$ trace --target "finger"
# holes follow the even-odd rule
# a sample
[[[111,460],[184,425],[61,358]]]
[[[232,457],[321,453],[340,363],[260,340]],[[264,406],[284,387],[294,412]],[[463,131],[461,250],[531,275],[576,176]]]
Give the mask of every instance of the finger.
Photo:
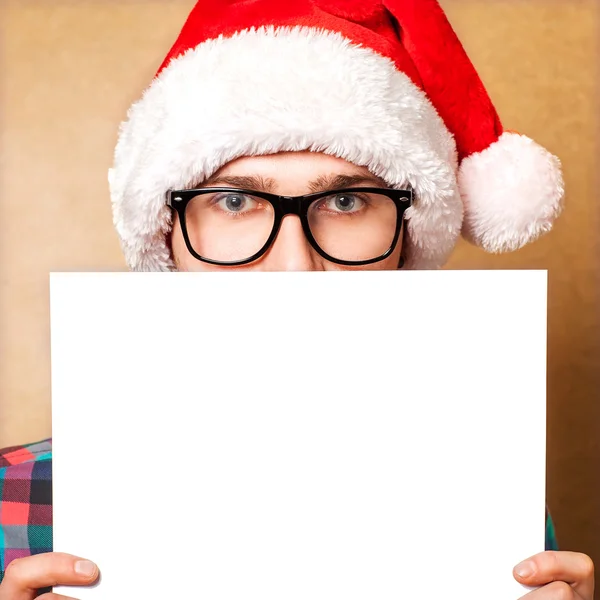
[[[514,576],[520,582],[529,586],[539,586],[554,582],[566,582],[585,600],[593,598],[594,578],[594,564],[587,555],[581,553],[548,551],[536,555],[517,565],[514,570]]]
[[[52,593],[47,593],[49,594],[44,594],[41,596],[37,597],[37,600],[77,600],[77,599],[70,597],[65,596]]]
[[[76,586],[89,585],[97,580],[99,573],[98,568],[95,564],[77,557],[60,553],[47,553],[14,560],[7,567],[4,579],[0,587],[0,600],[33,600],[37,590],[58,585],[71,585]]]
[[[551,583],[529,593],[522,597],[521,600],[575,600],[577,597],[573,588],[567,583],[560,581]]]

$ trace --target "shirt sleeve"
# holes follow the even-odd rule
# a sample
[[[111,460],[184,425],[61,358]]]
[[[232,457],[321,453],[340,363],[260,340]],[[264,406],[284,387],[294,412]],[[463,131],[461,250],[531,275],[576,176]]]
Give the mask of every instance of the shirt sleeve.
[[[554,524],[550,514],[547,509],[546,512],[545,547],[546,552],[551,550],[556,551],[559,549],[556,537]]]
[[[8,565],[15,559],[52,551],[52,487],[51,478],[52,464],[51,439],[38,443],[8,448],[0,451],[0,584],[3,579]]]

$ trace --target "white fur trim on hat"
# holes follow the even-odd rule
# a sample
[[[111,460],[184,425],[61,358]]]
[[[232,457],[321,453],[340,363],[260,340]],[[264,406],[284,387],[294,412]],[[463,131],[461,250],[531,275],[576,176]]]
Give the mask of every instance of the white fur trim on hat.
[[[328,153],[365,167],[394,187],[412,185],[416,196],[415,206],[407,211],[406,260],[409,268],[439,268],[445,263],[461,232],[463,210],[456,179],[457,162],[455,141],[425,94],[389,60],[368,49],[354,45],[339,34],[308,28],[263,28],[247,30],[232,37],[209,40],[170,62],[131,109],[121,130],[109,179],[115,224],[129,267],[137,271],[161,271],[174,269],[168,243],[171,221],[165,202],[167,190],[180,189],[207,178],[231,160],[243,156],[306,150]]]
[[[459,185],[465,206],[464,237],[489,252],[504,252],[517,250],[550,230],[554,221],[561,212],[564,193],[564,186],[559,159],[532,140],[519,134],[504,132],[497,142],[481,152],[463,159],[459,172]]]

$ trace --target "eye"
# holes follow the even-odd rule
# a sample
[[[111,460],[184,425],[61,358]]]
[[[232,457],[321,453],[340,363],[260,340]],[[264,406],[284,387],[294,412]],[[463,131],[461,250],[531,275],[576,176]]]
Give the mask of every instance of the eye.
[[[361,198],[354,194],[342,193],[331,197],[326,200],[326,208],[334,212],[342,212],[349,213],[356,212],[362,209],[365,203]]]
[[[230,194],[223,195],[217,198],[215,204],[221,209],[227,212],[236,213],[240,213],[255,209],[257,205],[257,201],[247,195],[234,193],[228,193]]]

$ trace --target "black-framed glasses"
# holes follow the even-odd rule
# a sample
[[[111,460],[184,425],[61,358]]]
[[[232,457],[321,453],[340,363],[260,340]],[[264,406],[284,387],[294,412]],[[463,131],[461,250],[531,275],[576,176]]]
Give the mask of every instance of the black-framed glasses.
[[[187,248],[196,259],[213,265],[236,266],[251,263],[265,254],[276,238],[285,215],[295,215],[300,218],[304,233],[310,244],[322,257],[336,264],[355,266],[371,264],[385,259],[393,252],[398,242],[406,209],[412,205],[413,195],[412,190],[365,187],[326,191],[293,197],[237,188],[213,187],[168,192],[166,203],[177,212]]]

